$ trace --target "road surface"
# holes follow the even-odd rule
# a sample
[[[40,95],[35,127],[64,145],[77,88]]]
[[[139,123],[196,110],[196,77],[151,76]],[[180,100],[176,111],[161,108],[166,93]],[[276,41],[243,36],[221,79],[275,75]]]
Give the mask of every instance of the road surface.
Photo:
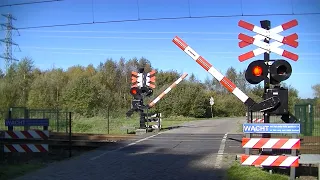
[[[96,150],[65,161],[53,163],[44,168],[21,177],[16,180],[31,180],[41,179],[54,180],[58,179],[62,180],[99,179],[125,180],[172,179],[181,179],[185,180],[200,179],[220,180],[225,178],[225,175],[227,163],[226,159],[231,156],[235,159],[236,154],[244,153],[240,142],[242,135],[238,134],[239,124],[245,122],[245,117],[241,118],[228,118],[212,120],[204,120],[187,123],[175,128],[160,133],[142,136],[138,139],[124,142],[114,147],[103,147]]]

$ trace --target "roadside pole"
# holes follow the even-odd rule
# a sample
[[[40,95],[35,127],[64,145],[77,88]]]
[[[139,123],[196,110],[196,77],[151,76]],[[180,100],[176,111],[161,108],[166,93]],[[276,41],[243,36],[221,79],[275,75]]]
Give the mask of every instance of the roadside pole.
[[[214,98],[212,97],[210,97],[210,101],[211,111],[212,119],[213,117],[213,112]]]

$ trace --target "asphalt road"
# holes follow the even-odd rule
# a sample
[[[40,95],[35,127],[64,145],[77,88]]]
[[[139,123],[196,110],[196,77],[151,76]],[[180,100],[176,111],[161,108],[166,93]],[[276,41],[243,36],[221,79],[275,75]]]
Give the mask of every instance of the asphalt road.
[[[142,136],[135,140],[123,142],[113,147],[103,147],[99,149],[65,161],[53,163],[47,167],[31,173],[16,179],[23,180],[38,179],[44,180],[65,179],[67,180],[78,179],[101,179],[124,180],[124,179],[133,180],[144,179],[142,180],[155,179],[181,179],[185,180],[200,179],[220,180],[225,179],[225,174],[228,161],[228,157],[234,157],[238,154],[243,153],[240,142],[242,135],[236,133],[239,128],[239,124],[244,122],[246,118],[226,118],[217,120],[205,120],[187,123],[173,129],[156,134]]]

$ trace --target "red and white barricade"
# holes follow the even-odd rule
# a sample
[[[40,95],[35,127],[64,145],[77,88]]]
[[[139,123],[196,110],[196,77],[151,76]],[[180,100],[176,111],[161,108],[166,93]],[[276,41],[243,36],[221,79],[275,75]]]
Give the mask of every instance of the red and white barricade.
[[[41,142],[34,144],[26,143],[28,139],[29,140],[36,139],[43,140],[47,140],[49,137],[49,131],[47,130],[29,130],[25,131],[5,131],[4,134],[4,139],[9,139],[26,140],[26,142],[22,143],[20,143],[4,144],[4,153],[19,152],[23,153],[40,152],[49,152],[49,145],[47,144],[39,143]]]
[[[242,165],[263,166],[268,166],[289,167],[298,167],[299,165],[299,157],[297,156],[291,156],[283,155],[279,156],[265,155],[243,155],[245,154],[241,155],[241,163]],[[242,147],[245,148],[260,149],[264,148],[275,149],[289,149],[293,150],[300,149],[300,139],[288,139],[268,138],[243,138],[242,141]]]
[[[29,130],[25,131],[5,131],[5,138],[8,139],[48,139],[49,137],[49,131],[47,130]]]
[[[297,156],[282,156],[284,155],[278,156],[259,155],[242,155],[241,158],[241,163],[242,165],[257,166],[268,166],[287,167],[298,167],[299,165],[299,157]]]
[[[300,149],[300,139],[291,139],[273,138],[243,138],[242,140],[242,144],[243,148],[248,148],[259,149],[263,148],[282,149]]]
[[[264,119],[262,118],[254,118],[256,119],[252,119],[252,123],[264,123]]]
[[[48,152],[49,150],[48,144],[5,144],[4,147],[4,151],[5,153],[14,152],[24,152],[28,153],[35,152]]]

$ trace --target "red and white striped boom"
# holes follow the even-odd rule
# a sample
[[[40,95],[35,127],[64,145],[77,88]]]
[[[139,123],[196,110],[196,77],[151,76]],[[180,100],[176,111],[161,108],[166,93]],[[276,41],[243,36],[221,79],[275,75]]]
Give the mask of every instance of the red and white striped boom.
[[[185,73],[183,75],[172,84],[164,91],[157,97],[151,102],[148,105],[149,108],[153,107],[157,102],[161,99],[169,92],[178,84],[189,74]]]
[[[245,104],[249,106],[253,105],[254,101],[244,93],[238,88],[237,89],[236,85],[223,75],[215,68],[201,56],[187,44],[181,39],[177,36],[173,39],[173,42],[187,54],[201,66],[216,79],[227,89],[232,93]]]

